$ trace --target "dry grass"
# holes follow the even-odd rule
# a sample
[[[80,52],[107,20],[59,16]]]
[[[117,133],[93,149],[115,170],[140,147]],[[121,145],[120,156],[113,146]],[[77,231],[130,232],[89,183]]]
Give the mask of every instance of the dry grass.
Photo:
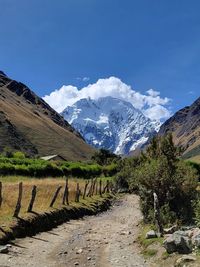
[[[62,207],[62,198],[65,185],[65,180],[61,178],[53,178],[55,179],[50,178],[40,179],[20,177],[16,177],[12,176],[13,177],[0,177],[0,181],[2,181],[3,187],[2,193],[3,197],[3,201],[0,210],[0,226],[8,226],[13,220],[13,214],[18,196],[18,190],[19,182],[22,181],[23,183],[23,190],[22,205],[19,216],[23,218],[28,216],[27,210],[31,196],[31,192],[33,185],[37,185],[37,193],[35,201],[33,208],[33,211],[37,213],[42,213],[49,210],[49,206],[52,199],[53,195],[56,190],[58,186],[63,186],[54,205],[54,208],[58,208]],[[76,186],[77,181],[74,179],[69,179],[69,201],[74,203]],[[85,184],[84,180],[79,179],[78,181],[82,192]]]
[[[200,163],[200,155],[196,156],[195,156],[188,159],[188,160],[193,162]]]

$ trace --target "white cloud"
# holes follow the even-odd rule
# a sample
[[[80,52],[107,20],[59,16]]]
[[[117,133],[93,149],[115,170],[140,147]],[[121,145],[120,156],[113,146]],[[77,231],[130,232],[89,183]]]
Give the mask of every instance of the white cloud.
[[[80,81],[87,82],[90,80],[90,77],[77,77],[76,79]]]
[[[89,81],[91,79],[88,77],[83,77],[83,79],[81,79],[85,82]]]
[[[170,101],[167,97],[163,98],[160,96],[160,92],[151,89],[147,91],[147,95],[141,93],[134,90],[128,85],[124,83],[118,78],[114,77],[109,77],[111,78],[100,79],[95,83],[89,85],[78,90],[78,88],[70,85],[63,86],[58,90],[53,91],[50,95],[44,96],[44,100],[52,107],[59,112],[63,111],[67,106],[70,106],[80,99],[89,97],[93,99],[97,99],[101,97],[110,96],[117,98],[122,99],[131,103],[135,108],[139,109],[147,116],[152,119],[159,120],[163,120],[170,116],[169,110],[165,107]]]
[[[170,117],[171,116],[171,112],[165,107],[160,105],[156,105],[151,107],[143,111],[145,115],[151,119],[152,120],[159,120],[161,121],[166,119]]]

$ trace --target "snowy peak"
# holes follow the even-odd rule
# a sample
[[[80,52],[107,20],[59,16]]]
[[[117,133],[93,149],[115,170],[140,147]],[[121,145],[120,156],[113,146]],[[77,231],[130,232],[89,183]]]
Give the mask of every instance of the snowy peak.
[[[76,130],[80,132],[88,143],[98,148],[106,148],[117,154],[126,154],[145,143],[150,136],[155,133],[155,127],[151,121],[140,111],[133,107],[132,104],[123,100],[108,96],[94,100],[90,98],[86,99],[81,99],[71,106],[69,106],[61,113],[64,117]]]

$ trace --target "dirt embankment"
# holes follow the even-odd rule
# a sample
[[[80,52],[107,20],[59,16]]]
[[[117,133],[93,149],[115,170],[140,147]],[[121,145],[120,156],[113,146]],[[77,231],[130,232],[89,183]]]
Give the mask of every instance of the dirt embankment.
[[[40,214],[33,213],[27,219],[18,218],[16,223],[13,224],[13,227],[11,227],[11,231],[6,231],[0,227],[0,230],[2,234],[0,240],[0,244],[4,244],[11,240],[16,238],[36,235],[37,233],[47,231],[63,223],[73,219],[78,219],[84,216],[89,215],[95,215],[100,212],[106,211],[110,207],[113,197],[109,195],[109,196],[103,198],[97,199],[91,199],[86,202],[81,203],[74,206],[67,206],[60,209],[55,209],[51,211]]]
[[[31,266],[44,267],[50,267],[57,266],[64,267],[82,266],[89,267],[93,266],[100,267],[133,267],[137,266],[144,267],[150,266],[143,258],[140,253],[140,249],[137,244],[136,240],[138,235],[139,227],[142,217],[139,207],[139,200],[137,196],[131,195],[127,195],[122,200],[117,203],[108,211],[95,216],[86,217],[83,219],[67,222],[50,231],[38,234],[34,237],[30,237],[16,240],[10,250],[9,254],[4,255],[0,255],[0,265],[14,267],[14,266],[27,267]]]

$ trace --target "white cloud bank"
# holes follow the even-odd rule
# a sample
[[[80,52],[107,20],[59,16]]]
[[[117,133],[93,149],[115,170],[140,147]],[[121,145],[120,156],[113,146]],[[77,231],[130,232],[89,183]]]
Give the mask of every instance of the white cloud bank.
[[[166,97],[162,98],[159,92],[152,89],[148,90],[146,95],[141,93],[134,90],[128,85],[124,83],[118,78],[114,77],[109,77],[111,78],[100,79],[95,83],[82,88],[83,89],[78,90],[78,88],[71,85],[63,86],[59,89],[54,91],[49,95],[45,95],[43,98],[46,102],[58,112],[62,112],[67,106],[71,106],[77,101],[83,98],[97,99],[101,97],[110,96],[124,100],[130,102],[136,108],[140,110],[148,117],[153,120],[165,120],[171,115],[169,109],[165,106],[168,105],[170,100]]]

